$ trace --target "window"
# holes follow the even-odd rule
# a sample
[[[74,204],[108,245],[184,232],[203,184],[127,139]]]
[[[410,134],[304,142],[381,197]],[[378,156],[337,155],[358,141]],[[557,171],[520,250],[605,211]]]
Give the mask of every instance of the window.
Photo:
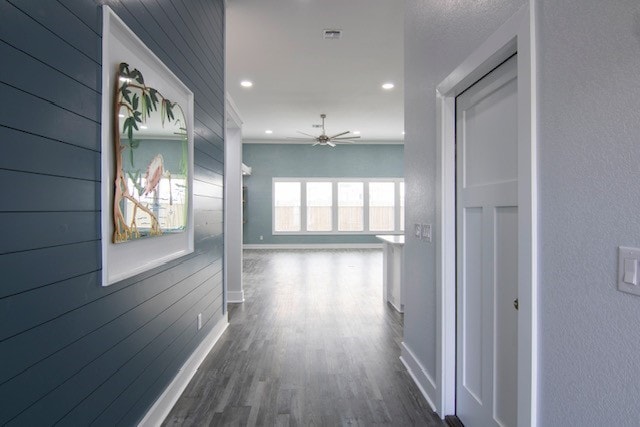
[[[391,182],[371,182],[369,185],[369,220],[370,230],[375,231],[394,231],[395,227],[395,183]]]
[[[400,182],[399,185],[399,207],[400,205],[399,214],[400,214],[399,219],[400,229],[403,230],[405,229],[405,202],[404,204],[405,196],[405,186],[404,182]]]
[[[273,178],[273,234],[373,234],[382,232],[391,233],[401,233],[404,229],[404,183],[402,179],[395,178],[377,179],[370,178],[364,179],[340,178],[333,179],[313,178]]]
[[[337,182],[338,192],[338,231],[364,231],[364,182]]]
[[[284,232],[301,231],[301,182],[275,182],[273,199],[274,209],[274,231]]]
[[[306,231],[332,231],[332,213],[333,209],[332,182],[306,182],[306,198],[307,216]]]

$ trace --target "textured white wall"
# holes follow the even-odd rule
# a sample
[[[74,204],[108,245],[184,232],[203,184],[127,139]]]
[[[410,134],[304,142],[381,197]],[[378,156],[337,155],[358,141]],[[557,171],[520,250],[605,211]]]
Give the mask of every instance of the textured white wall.
[[[407,237],[405,248],[405,277],[407,289],[404,324],[404,341],[413,352],[432,378],[436,379],[436,326],[435,239],[439,238],[440,232],[436,228],[433,243],[426,243],[413,237],[412,231],[414,223],[429,223],[435,226],[436,176],[436,86],[491,34],[524,4],[525,0],[487,0],[483,1],[437,0],[426,2],[422,0],[405,0],[405,164]]]
[[[616,291],[617,245],[640,246],[640,2],[636,0],[536,0],[538,33],[539,157],[539,352],[539,427],[566,424],[580,426],[640,426],[640,298]],[[435,223],[435,86],[526,1],[405,0],[405,162],[407,193],[407,227],[416,222]],[[405,316],[405,341],[435,379],[435,244],[425,244],[408,235],[405,251],[405,274],[408,292]]]
[[[640,4],[637,0],[544,0],[539,2],[539,67],[540,245],[540,426],[557,425],[559,420],[568,420],[571,425],[592,426],[639,426],[640,421],[640,298],[616,291],[617,249],[619,245],[640,246]]]

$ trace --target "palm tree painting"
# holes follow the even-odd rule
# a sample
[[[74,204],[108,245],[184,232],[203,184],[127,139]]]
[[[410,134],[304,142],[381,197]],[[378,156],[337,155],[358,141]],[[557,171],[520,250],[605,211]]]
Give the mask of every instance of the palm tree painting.
[[[167,233],[183,232],[187,226],[188,176],[188,143],[184,113],[179,104],[166,98],[155,88],[146,86],[141,72],[125,63],[120,63],[117,72],[118,80],[115,86],[114,119],[115,130],[114,137],[115,170],[113,204],[113,243],[120,243],[141,238],[160,236]]]

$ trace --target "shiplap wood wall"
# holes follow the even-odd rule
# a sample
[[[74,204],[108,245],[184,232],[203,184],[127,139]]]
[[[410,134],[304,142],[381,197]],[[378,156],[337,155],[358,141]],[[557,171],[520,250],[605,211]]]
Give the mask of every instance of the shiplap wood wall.
[[[100,181],[101,53],[102,12],[99,0],[0,0],[0,425],[89,425],[134,425],[144,414],[204,336],[223,318],[222,273],[223,231],[224,9],[223,0],[134,0],[106,2],[167,66],[195,93],[195,170],[194,179],[195,253],[109,287],[101,287],[100,185],[113,186]],[[202,312],[204,327],[197,332],[196,315]]]

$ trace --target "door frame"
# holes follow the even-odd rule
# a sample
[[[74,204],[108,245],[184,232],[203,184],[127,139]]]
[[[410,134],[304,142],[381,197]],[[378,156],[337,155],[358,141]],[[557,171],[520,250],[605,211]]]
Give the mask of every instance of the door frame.
[[[223,313],[227,312],[229,303],[239,303],[244,302],[244,296],[242,280],[243,238],[242,209],[242,129],[243,121],[233,100],[227,92],[225,97],[224,154],[224,202],[223,207],[224,236],[223,307]]]
[[[441,237],[436,247],[436,296],[437,340],[439,347],[436,357],[437,382],[440,386],[437,406],[440,417],[455,414],[456,374],[456,219],[455,211],[456,190],[455,183],[455,98],[462,92],[512,55],[518,53],[518,235],[518,293],[519,303],[518,338],[518,426],[537,426],[537,420],[537,313],[537,142],[536,127],[537,111],[536,88],[535,25],[534,2],[530,2],[511,17],[436,87],[437,108],[437,201],[436,222]]]

